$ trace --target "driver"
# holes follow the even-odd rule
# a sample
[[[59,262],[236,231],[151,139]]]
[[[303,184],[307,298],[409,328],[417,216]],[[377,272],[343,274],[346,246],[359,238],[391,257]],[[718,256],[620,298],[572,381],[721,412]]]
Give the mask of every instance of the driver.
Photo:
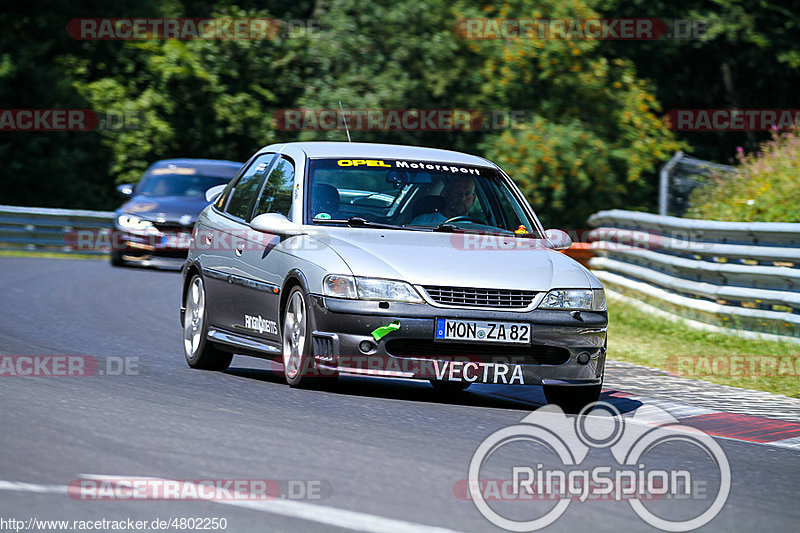
[[[462,216],[466,216],[474,203],[476,198],[474,180],[468,176],[454,176],[446,182],[441,195],[442,199],[442,208],[438,211],[430,213],[425,213],[418,216],[411,220],[410,224],[415,225],[438,225],[452,218]]]

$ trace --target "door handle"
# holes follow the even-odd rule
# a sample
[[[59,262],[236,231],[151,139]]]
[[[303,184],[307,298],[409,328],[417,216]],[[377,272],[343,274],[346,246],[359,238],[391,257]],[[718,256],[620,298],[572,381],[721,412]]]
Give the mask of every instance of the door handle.
[[[243,243],[236,246],[235,253],[237,257],[241,257],[243,252],[244,245]]]

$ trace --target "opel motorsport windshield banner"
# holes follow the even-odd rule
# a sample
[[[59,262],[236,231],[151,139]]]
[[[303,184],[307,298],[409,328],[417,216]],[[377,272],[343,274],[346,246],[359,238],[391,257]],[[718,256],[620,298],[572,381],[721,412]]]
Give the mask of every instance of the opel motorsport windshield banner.
[[[376,167],[393,168],[397,170],[422,170],[476,175],[481,175],[480,169],[476,167],[466,166],[462,166],[455,163],[442,163],[422,161],[398,160],[366,159],[340,159],[335,161],[338,167],[354,168],[361,167]],[[330,160],[321,160],[324,161],[332,161]]]

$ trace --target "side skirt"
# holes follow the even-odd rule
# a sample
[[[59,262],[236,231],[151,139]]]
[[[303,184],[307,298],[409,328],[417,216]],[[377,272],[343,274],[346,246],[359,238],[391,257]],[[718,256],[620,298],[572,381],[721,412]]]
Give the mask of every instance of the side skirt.
[[[268,341],[248,337],[211,327],[208,332],[207,338],[222,349],[239,354],[269,359],[273,359],[281,357],[282,353],[282,347]]]

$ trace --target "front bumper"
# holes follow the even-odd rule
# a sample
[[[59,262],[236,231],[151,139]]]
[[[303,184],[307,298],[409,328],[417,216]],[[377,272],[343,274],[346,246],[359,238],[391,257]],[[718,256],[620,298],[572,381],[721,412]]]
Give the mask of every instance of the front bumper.
[[[113,251],[120,255],[124,260],[148,266],[165,267],[180,267],[187,257],[191,238],[191,230],[183,231],[137,231],[115,227],[113,231],[112,243]]]
[[[364,374],[408,378],[487,383],[534,385],[596,385],[602,382],[606,352],[607,313],[582,311],[576,318],[567,311],[536,310],[524,312],[464,309],[440,307],[425,304],[413,304],[361,301],[312,296],[313,326],[312,342],[316,366],[323,369]],[[532,341],[530,346],[488,343],[469,343],[434,341],[436,318],[446,318],[487,321],[528,322],[532,327]],[[371,332],[394,321],[399,321],[401,327],[376,341]]]

